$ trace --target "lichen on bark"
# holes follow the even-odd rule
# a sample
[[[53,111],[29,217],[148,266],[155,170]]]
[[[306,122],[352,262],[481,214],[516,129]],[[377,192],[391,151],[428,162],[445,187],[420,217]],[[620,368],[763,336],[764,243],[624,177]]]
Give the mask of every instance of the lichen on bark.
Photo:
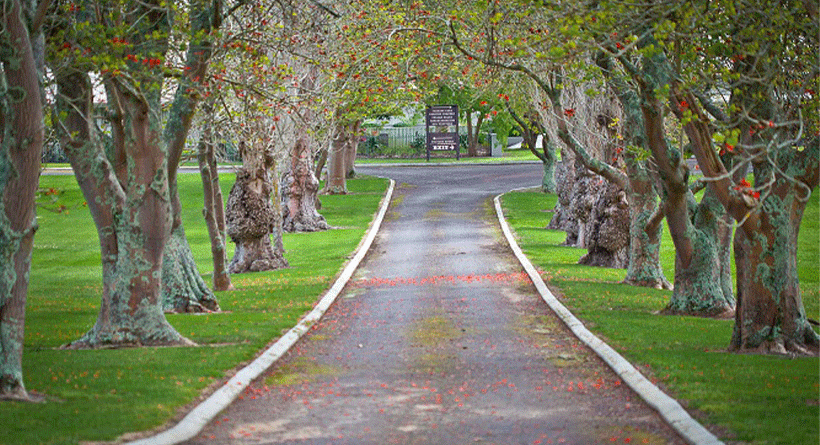
[[[40,157],[44,139],[42,106],[39,82],[42,76],[38,70],[33,47],[38,30],[29,31],[25,18],[25,9],[18,0],[4,2],[0,18],[0,399],[31,401],[35,399],[25,390],[22,365],[26,300],[28,287],[34,234],[37,229],[34,199],[39,180]]]

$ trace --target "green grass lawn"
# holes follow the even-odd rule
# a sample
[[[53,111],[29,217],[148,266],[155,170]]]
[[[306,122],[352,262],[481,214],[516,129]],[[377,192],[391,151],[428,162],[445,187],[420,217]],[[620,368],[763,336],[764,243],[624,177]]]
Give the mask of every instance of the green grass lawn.
[[[536,266],[544,271],[543,276],[560,300],[595,333],[611,345],[672,396],[676,398],[702,423],[712,428],[722,440],[733,443],[772,444],[817,444],[820,427],[820,411],[818,404],[820,365],[817,358],[790,359],[781,357],[733,354],[727,352],[734,320],[719,320],[657,314],[668,302],[672,292],[648,289],[619,284],[626,271],[575,265],[585,251],[560,245],[565,239],[565,233],[545,229],[556,201],[555,196],[532,192],[515,192],[503,196],[504,211],[519,240],[522,249]],[[818,228],[818,193],[816,189],[801,225],[799,247],[799,276],[805,307],[810,318],[820,319]],[[662,248],[662,261],[668,280],[674,277],[674,252],[670,237],[666,233]]]
[[[74,444],[84,441],[113,440],[125,432],[152,429],[170,420],[185,405],[197,399],[208,386],[218,384],[231,369],[252,359],[263,347],[293,326],[322,296],[362,238],[387,187],[387,180],[364,177],[348,181],[350,195],[322,197],[322,213],[335,229],[327,232],[285,235],[286,257],[292,266],[285,270],[232,276],[236,291],[217,293],[222,312],[203,315],[168,315],[175,328],[200,346],[188,348],[144,348],[79,351],[59,350],[59,346],[77,338],[93,326],[99,308],[101,291],[101,270],[98,237],[73,176],[43,176],[40,182],[43,189],[53,188],[59,195],[43,195],[38,213],[39,229],[36,233],[27,310],[24,361],[24,378],[27,389],[46,396],[47,403],[33,404],[10,402],[0,403],[0,444]],[[199,176],[195,174],[180,175],[180,192],[183,203],[185,229],[201,272],[210,284],[212,269],[208,236],[201,214],[202,194]],[[225,197],[233,181],[233,175],[221,176]],[[229,258],[233,253],[233,244],[229,244]]]

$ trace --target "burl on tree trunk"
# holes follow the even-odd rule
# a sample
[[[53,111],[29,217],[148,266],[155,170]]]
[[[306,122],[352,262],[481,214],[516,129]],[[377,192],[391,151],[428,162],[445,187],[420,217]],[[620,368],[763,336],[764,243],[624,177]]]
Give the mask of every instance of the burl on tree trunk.
[[[298,138],[292,152],[290,169],[282,179],[282,189],[283,227],[286,232],[307,232],[328,230],[329,226],[323,216],[318,212],[316,205],[318,201],[317,196],[319,189],[319,182],[312,169],[312,154],[306,134]]]
[[[281,214],[274,206],[279,205],[271,201],[271,195],[274,189],[268,170],[274,163],[272,156],[268,153],[263,154],[243,152],[243,166],[237,174],[236,180],[229,195],[226,211],[227,233],[236,245],[234,256],[229,266],[229,272],[233,274],[281,269],[288,266],[281,248],[281,241],[272,246],[271,235],[281,236]]]

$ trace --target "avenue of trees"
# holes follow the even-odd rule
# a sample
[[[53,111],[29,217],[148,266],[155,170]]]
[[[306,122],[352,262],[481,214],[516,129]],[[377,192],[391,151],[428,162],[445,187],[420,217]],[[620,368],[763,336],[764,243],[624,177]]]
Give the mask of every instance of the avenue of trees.
[[[36,220],[34,203],[43,145],[58,143],[68,157],[99,234],[103,287],[99,317],[88,333],[65,347],[74,348],[193,344],[167,323],[164,313],[219,311],[218,299],[197,271],[182,227],[176,177],[183,155],[196,155],[205,192],[204,213],[214,259],[214,290],[231,290],[230,274],[286,267],[281,232],[328,230],[320,209],[320,193],[345,194],[364,119],[400,113],[409,106],[458,101],[468,132],[468,156],[476,155],[478,129],[487,121],[501,132],[515,127],[544,166],[543,191],[558,193],[559,205],[550,226],[567,231],[567,244],[587,249],[584,264],[627,269],[625,283],[674,290],[665,313],[736,318],[731,351],[817,355],[820,341],[803,308],[797,275],[795,246],[803,210],[820,178],[820,66],[817,53],[820,17],[813,2],[660,1],[639,5],[623,1],[535,2],[520,0],[505,2],[190,0],[186,2],[136,1],[0,0],[0,191],[0,241],[3,273],[0,277],[0,398],[27,399],[21,368],[26,289]],[[221,196],[217,166],[218,150],[235,146],[243,160],[229,197]],[[665,220],[674,241],[677,269],[670,283],[659,265],[660,233]],[[233,259],[226,258],[228,239],[237,245]],[[695,180],[689,159],[695,158],[701,174]],[[318,177],[327,168],[326,188],[320,191]],[[729,269],[731,254],[737,264],[734,278]]]

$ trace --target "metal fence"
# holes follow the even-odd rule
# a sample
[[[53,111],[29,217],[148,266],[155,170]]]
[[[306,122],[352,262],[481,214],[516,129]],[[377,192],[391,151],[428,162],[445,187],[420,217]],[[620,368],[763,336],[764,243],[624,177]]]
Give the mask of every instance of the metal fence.
[[[357,155],[365,157],[402,157],[413,158],[426,156],[426,126],[421,126],[407,127],[364,128],[364,133],[360,142]],[[459,130],[462,150],[466,149],[466,128],[460,126]]]

